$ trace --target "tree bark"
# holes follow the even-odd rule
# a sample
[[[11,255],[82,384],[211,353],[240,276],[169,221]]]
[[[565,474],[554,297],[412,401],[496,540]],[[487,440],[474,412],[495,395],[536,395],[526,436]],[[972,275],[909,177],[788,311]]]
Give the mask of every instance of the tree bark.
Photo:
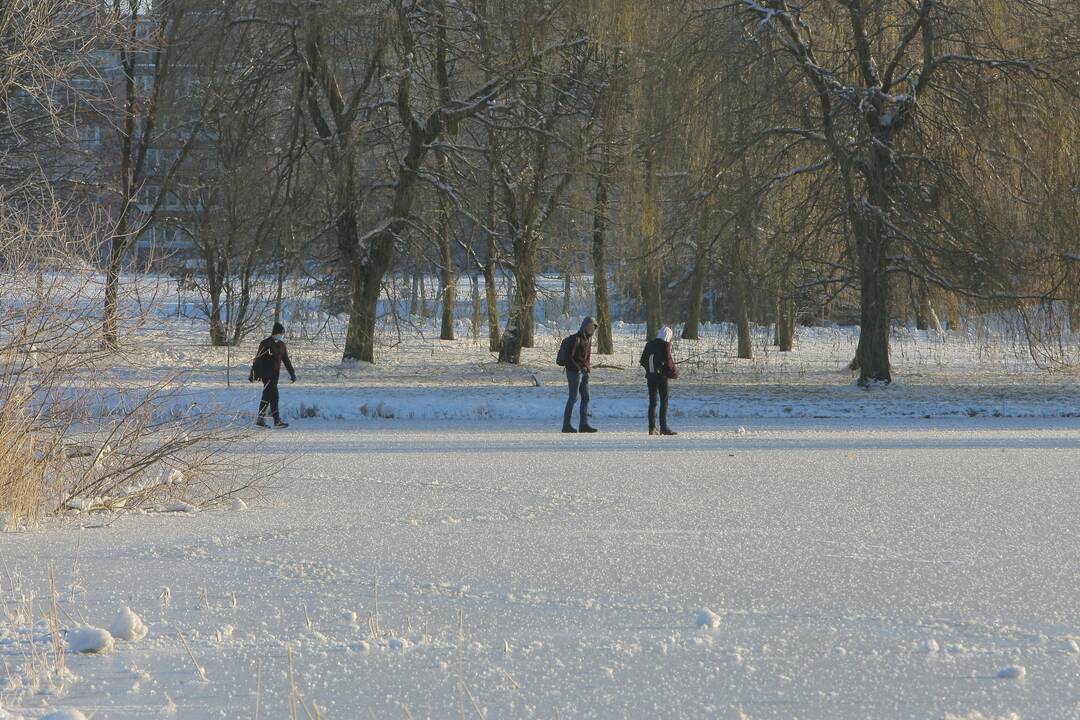
[[[859,384],[865,386],[876,382],[891,383],[891,372],[889,356],[889,322],[890,318],[888,302],[889,280],[887,272],[887,244],[882,227],[877,219],[859,215],[856,224],[861,284],[860,295],[860,335],[852,368],[860,372]]]
[[[746,262],[742,246],[743,241],[737,239],[734,261],[734,310],[737,333],[737,358],[742,359],[753,359],[753,349],[749,318],[750,292]]]
[[[920,330],[932,330],[939,333],[942,333],[942,326],[935,310],[932,304],[930,290],[928,285],[925,280],[920,280],[918,284],[917,294],[918,298],[917,311],[917,328]]]
[[[597,353],[605,355],[614,354],[611,322],[611,316],[607,285],[606,238],[606,228],[608,205],[606,184],[603,178],[598,178],[596,187],[593,217],[592,251],[594,284],[594,293],[597,328]]]
[[[441,274],[442,306],[440,339],[449,341],[455,339],[454,327],[457,296],[457,278],[451,241],[451,216],[450,205],[441,192],[439,198],[439,240],[441,260]],[[450,164],[445,154],[439,153],[439,160],[446,176],[450,176]]]
[[[496,352],[500,349],[500,324],[498,308],[497,280],[496,271],[496,248],[493,232],[488,232],[487,254],[484,266],[485,293],[488,323],[489,351]]]
[[[442,266],[441,271],[442,299],[442,310],[440,340],[455,340],[454,331],[457,279],[454,267],[454,261],[452,247],[450,241],[449,212],[445,205],[441,210],[440,245]]]
[[[478,340],[482,324],[482,307],[481,298],[479,290],[479,277],[474,271],[471,275],[471,306],[472,310],[471,319],[471,333],[474,341]]]
[[[794,346],[795,326],[795,303],[786,282],[777,300],[777,338],[780,352],[791,352]]]
[[[699,336],[699,331],[706,273],[707,269],[709,234],[708,233],[708,211],[707,207],[703,201],[698,228],[698,239],[688,298],[687,318],[682,331],[682,339],[697,340]]]

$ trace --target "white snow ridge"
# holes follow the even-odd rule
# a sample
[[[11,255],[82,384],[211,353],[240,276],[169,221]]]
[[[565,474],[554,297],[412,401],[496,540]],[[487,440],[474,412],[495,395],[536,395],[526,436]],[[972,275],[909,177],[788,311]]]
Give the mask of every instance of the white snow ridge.
[[[716,629],[720,627],[723,617],[706,607],[696,613],[696,624],[700,627],[712,629]]]
[[[79,710],[71,708],[66,708],[62,709],[56,710],[44,716],[41,720],[87,720],[87,717]]]
[[[1001,679],[1014,679],[1021,680],[1025,678],[1026,674],[1026,668],[1019,665],[1012,665],[1001,668],[997,673],[997,677]]]
[[[112,634],[103,629],[90,626],[82,626],[68,631],[68,644],[70,652],[82,654],[102,654],[110,652],[114,645]]]
[[[148,629],[140,617],[126,606],[118,611],[110,626],[110,632],[113,637],[119,640],[130,641],[137,641],[142,639],[148,634]]]

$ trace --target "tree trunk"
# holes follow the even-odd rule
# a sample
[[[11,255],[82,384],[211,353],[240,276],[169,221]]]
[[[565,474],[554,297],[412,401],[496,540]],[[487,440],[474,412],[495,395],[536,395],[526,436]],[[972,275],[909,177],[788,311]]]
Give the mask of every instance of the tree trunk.
[[[479,287],[479,277],[474,271],[471,275],[471,305],[472,309],[471,320],[471,334],[474,341],[479,339],[482,323],[482,305]]]
[[[947,323],[949,331],[956,331],[960,329],[961,323],[960,303],[955,294],[951,293],[947,293],[945,303],[946,303]],[[1076,319],[1080,322],[1080,314]],[[1080,323],[1076,326],[1080,328]]]
[[[740,257],[736,266],[734,285],[734,303],[735,321],[737,329],[737,357],[741,359],[753,359],[753,350],[749,319],[749,308],[750,302],[749,284]]]
[[[488,237],[487,255],[484,267],[485,293],[488,321],[489,351],[496,352],[500,349],[500,325],[498,307],[496,264],[496,247],[493,233],[489,232]]]
[[[883,230],[875,219],[861,221],[863,237],[859,243],[860,285],[860,335],[852,368],[860,372],[859,384],[864,386],[876,382],[891,383],[891,371],[889,357],[889,309],[888,302],[889,282],[886,270],[887,250]]]
[[[411,317],[417,317],[419,310],[419,299],[420,295],[419,274],[415,266],[411,270],[409,302],[409,307],[408,312]]]
[[[425,275],[418,271],[419,297],[419,312],[420,316],[423,320],[427,320],[430,316],[427,299],[427,284]]]
[[[790,293],[790,288],[785,287],[778,298],[777,307],[777,316],[778,344],[780,352],[791,352],[794,346],[795,326],[795,307],[794,300]]]
[[[703,204],[699,226],[699,234],[689,292],[687,318],[682,331],[682,339],[697,340],[699,336],[699,329],[700,323],[708,256],[708,229],[707,225],[708,213]]]
[[[382,280],[388,270],[392,258],[394,238],[400,230],[400,224],[394,224],[376,235],[371,242],[370,254],[365,264],[352,263],[350,267],[350,284],[352,295],[350,319],[347,331],[343,360],[355,360],[374,363],[374,350],[376,338],[376,324],[378,316],[378,305],[382,291]]]
[[[455,340],[454,329],[457,281],[457,277],[455,272],[452,248],[450,241],[449,214],[445,206],[441,212],[440,243],[442,268],[441,273],[442,295],[442,310],[440,340]]]
[[[642,205],[642,221],[641,228],[643,237],[642,286],[646,312],[646,332],[648,338],[655,338],[662,324],[662,316],[660,282],[660,261],[657,245],[660,229],[660,205],[652,161],[648,159],[645,163],[644,170],[645,176],[644,180],[645,192]]]
[[[127,207],[121,209],[122,214],[115,227],[110,241],[104,301],[103,338],[103,347],[107,349],[114,349],[119,346],[118,305],[119,287],[124,255],[129,243],[127,217],[128,210]]]
[[[442,310],[440,334],[440,340],[455,340],[454,326],[457,296],[457,278],[451,241],[451,216],[450,205],[443,193],[439,193],[439,238],[441,261]],[[438,158],[446,176],[450,177],[450,164],[445,154],[438,152]]]
[[[565,317],[569,317],[572,312],[572,289],[571,274],[569,270],[563,272],[563,294],[562,315]]]
[[[643,269],[643,291],[646,309],[646,332],[648,338],[655,338],[662,325],[662,315],[660,285],[660,270],[647,260]]]
[[[592,250],[596,320],[598,326],[596,334],[597,344],[596,350],[598,354],[608,355],[614,353],[607,282],[605,252],[606,248],[607,190],[605,182],[601,177],[597,182],[593,218]]]
[[[918,284],[917,294],[918,298],[917,311],[917,328],[920,330],[932,330],[939,333],[942,333],[942,327],[939,319],[931,301],[931,296],[929,286],[924,280],[920,280]]]
[[[514,269],[515,287],[511,294],[512,298],[506,335],[500,345],[500,362],[519,363],[521,347],[534,347],[533,336],[536,290],[536,246],[531,238],[516,238],[514,244]]]

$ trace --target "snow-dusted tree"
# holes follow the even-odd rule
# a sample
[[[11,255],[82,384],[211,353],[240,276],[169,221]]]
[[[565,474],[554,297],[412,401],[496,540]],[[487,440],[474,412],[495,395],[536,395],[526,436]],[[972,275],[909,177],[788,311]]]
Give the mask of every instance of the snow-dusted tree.
[[[972,153],[965,157],[974,164],[975,174],[956,166],[952,143],[966,144],[965,131],[981,124],[974,109],[1005,89],[1051,81],[1056,49],[1030,47],[1025,37],[1051,37],[1053,25],[1063,26],[1076,9],[1064,3],[957,0],[848,0],[836,3],[792,3],[787,0],[740,0],[732,5],[746,17],[746,31],[761,40],[763,53],[781,52],[775,79],[795,83],[806,103],[791,106],[788,123],[764,129],[770,136],[796,139],[817,149],[816,165],[838,183],[852,243],[848,255],[860,293],[861,335],[852,367],[858,369],[861,383],[892,380],[889,356],[889,276],[900,271],[953,290],[963,279],[975,293],[990,294],[1005,287],[1004,266],[986,263],[995,227],[978,195],[965,193],[974,177],[984,178],[994,160]],[[998,135],[1024,133],[1021,124],[994,127]]]

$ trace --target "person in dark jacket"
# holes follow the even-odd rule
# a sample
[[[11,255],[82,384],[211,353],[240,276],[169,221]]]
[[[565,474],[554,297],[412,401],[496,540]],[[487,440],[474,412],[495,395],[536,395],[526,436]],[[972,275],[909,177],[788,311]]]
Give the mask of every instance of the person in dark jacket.
[[[285,428],[289,425],[280,419],[278,382],[282,365],[287,369],[291,382],[296,382],[296,375],[289,358],[286,345],[283,340],[285,330],[281,323],[277,322],[273,325],[271,336],[261,342],[253,362],[248,382],[262,381],[263,391],[260,401],[256,424],[261,427],[268,427],[266,417],[268,413],[272,416],[275,428]]]
[[[567,358],[565,367],[568,384],[569,394],[564,413],[562,433],[590,433],[598,431],[588,423],[589,387],[589,377],[591,369],[591,343],[598,324],[590,317],[585,317],[575,338],[572,351]],[[571,425],[571,418],[580,393],[580,420],[578,430]]]
[[[669,392],[669,380],[678,378],[678,369],[672,356],[671,342],[674,332],[668,327],[662,327],[656,338],[647,342],[640,359],[639,364],[645,369],[649,395],[649,403],[648,418],[650,435],[676,435],[677,433],[669,428],[667,419]],[[658,432],[656,425],[656,410],[659,397],[660,427]]]

